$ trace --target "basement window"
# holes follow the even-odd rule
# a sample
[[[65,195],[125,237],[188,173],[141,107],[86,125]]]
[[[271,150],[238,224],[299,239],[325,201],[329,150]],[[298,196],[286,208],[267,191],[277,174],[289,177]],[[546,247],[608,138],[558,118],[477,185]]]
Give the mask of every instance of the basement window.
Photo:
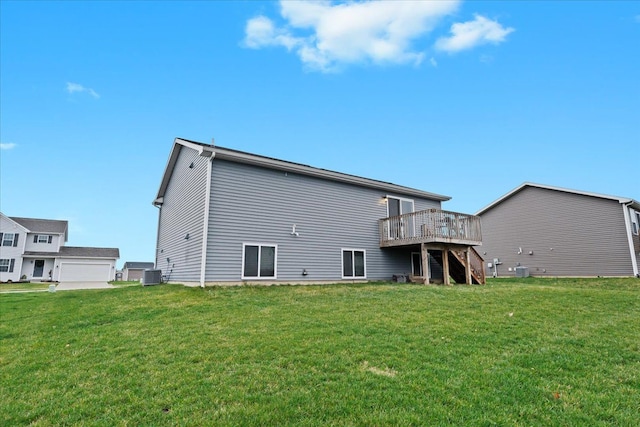
[[[263,244],[243,244],[243,268],[242,279],[255,279],[276,278],[277,252],[277,245]]]

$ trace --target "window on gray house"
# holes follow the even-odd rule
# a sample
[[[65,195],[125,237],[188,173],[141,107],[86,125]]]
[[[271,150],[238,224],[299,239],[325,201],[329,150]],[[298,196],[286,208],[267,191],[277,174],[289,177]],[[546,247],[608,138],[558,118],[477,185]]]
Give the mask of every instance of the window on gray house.
[[[366,278],[366,258],[364,250],[342,249],[343,278]]]
[[[276,276],[277,245],[249,244],[243,244],[243,278],[275,278]]]
[[[52,243],[52,236],[50,235],[35,235],[34,238],[34,243]]]

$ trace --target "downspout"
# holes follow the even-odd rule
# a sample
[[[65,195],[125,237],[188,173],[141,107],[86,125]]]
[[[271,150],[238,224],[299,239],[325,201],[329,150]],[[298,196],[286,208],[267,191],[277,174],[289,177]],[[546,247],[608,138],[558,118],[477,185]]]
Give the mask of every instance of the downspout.
[[[156,237],[156,246],[154,264],[154,268],[157,269],[159,268],[158,258],[160,247],[159,249],[160,232],[161,212],[162,206],[162,202],[158,201],[155,201],[151,204],[157,208],[158,208],[158,221]]]
[[[203,233],[202,237],[201,260],[200,287],[205,288],[206,268],[208,241],[208,232],[210,215],[209,215],[211,196],[212,166],[212,162],[215,157],[215,152],[202,150],[199,156],[208,157],[206,179],[205,200],[203,216]]]
[[[621,203],[623,208],[623,212],[625,223],[627,237],[630,253],[633,271],[633,276],[638,277],[639,273],[638,265],[634,249],[633,240],[631,229],[630,211],[629,206],[632,202],[625,203]]]

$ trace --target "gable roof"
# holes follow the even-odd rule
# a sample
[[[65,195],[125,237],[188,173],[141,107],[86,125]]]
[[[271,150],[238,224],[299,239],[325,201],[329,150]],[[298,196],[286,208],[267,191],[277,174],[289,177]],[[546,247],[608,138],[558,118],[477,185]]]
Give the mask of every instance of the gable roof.
[[[14,226],[18,227],[24,231],[25,232],[29,232],[29,231],[26,227],[21,224],[17,222],[12,218],[7,216],[1,212],[0,213],[0,217],[1,217],[14,224]]]
[[[74,257],[108,258],[119,258],[119,248],[107,248],[85,247],[76,247],[62,246],[58,254],[59,256]]]
[[[155,200],[153,205],[160,205],[165,193],[174,167],[182,147],[187,147],[198,151],[202,157],[214,157],[219,159],[273,169],[340,182],[396,193],[440,201],[446,201],[451,199],[450,197],[390,183],[315,167],[307,165],[244,152],[227,148],[176,138]]]
[[[88,258],[96,258],[119,259],[119,248],[107,248],[85,247],[77,247],[61,246],[59,252],[47,252],[27,251],[23,252],[25,256],[34,257],[34,256],[49,257],[65,257]]]
[[[66,242],[68,239],[68,221],[64,220],[55,220],[31,218],[13,217],[9,217],[10,219],[19,224],[28,230],[28,232],[39,233],[64,234]]]
[[[570,189],[559,187],[533,183],[529,182],[525,182],[500,198],[476,212],[475,215],[481,215],[513,196],[527,187],[538,188],[574,194],[611,200],[634,207],[634,209],[640,209],[640,203],[634,199],[622,197],[607,195],[596,193]]]
[[[153,269],[155,265],[154,262],[125,262],[123,269]]]

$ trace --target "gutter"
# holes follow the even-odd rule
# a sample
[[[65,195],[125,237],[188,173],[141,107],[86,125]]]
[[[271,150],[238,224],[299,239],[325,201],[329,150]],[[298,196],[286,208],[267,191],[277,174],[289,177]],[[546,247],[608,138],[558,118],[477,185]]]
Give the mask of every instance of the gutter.
[[[640,277],[636,255],[634,248],[631,227],[630,210],[630,206],[634,203],[633,199],[625,202],[621,202],[623,209],[623,214],[625,222],[626,231],[629,248],[633,272],[634,277]]]

